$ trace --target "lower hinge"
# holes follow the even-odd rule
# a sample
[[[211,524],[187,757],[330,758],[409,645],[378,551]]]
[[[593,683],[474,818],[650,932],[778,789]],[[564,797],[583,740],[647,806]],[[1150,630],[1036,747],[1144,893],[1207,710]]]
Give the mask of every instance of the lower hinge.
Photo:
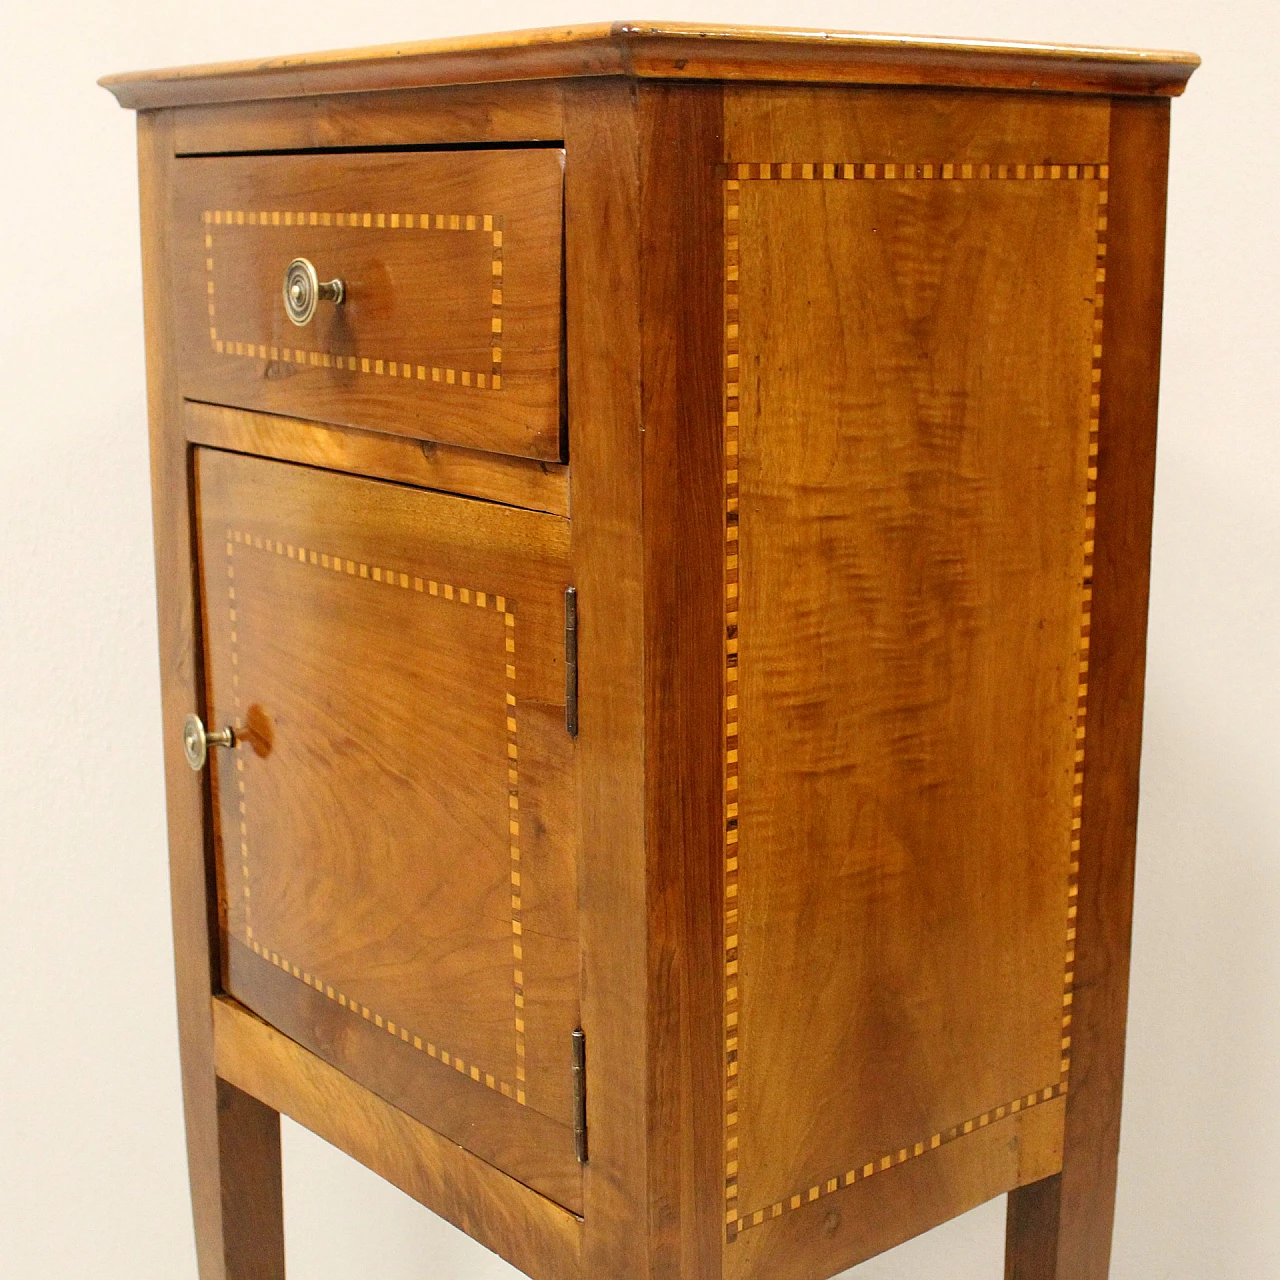
[[[588,1159],[588,1146],[586,1104],[586,1066],[585,1033],[579,1028],[572,1032],[573,1062],[574,1134],[577,1159],[581,1163],[586,1163]]]
[[[565,713],[566,729],[570,736],[576,737],[578,733],[578,625],[577,592],[575,587],[568,587],[565,591],[565,694],[566,702]]]

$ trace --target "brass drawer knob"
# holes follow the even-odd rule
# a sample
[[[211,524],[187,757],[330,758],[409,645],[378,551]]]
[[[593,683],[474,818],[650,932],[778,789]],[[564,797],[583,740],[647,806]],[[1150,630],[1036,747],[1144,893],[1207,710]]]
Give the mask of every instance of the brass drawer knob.
[[[193,713],[186,717],[183,729],[183,748],[188,763],[195,772],[201,770],[207,761],[209,746],[233,747],[235,743],[235,734],[230,725],[216,732],[207,732],[201,718]]]
[[[318,303],[322,300],[340,304],[344,301],[345,289],[343,281],[338,278],[322,283],[313,264],[303,256],[290,262],[286,270],[282,290],[283,301],[289,318],[294,325],[304,326],[310,322],[314,316]]]

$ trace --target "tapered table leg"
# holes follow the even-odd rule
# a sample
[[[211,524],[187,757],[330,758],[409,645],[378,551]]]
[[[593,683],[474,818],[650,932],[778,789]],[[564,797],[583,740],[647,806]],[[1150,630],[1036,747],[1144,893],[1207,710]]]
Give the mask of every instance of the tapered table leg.
[[[1072,993],[1063,1011],[1064,1049],[1070,1069],[1062,1174],[1019,1189],[1009,1196],[1006,1280],[1108,1280],[1119,1149],[1138,805],[1160,342],[1169,114],[1169,102],[1115,99],[1111,111],[1107,224],[1095,541],[1087,676],[1089,707],[1078,849],[1078,900],[1069,923],[1067,946],[1074,968]]]
[[[191,771],[181,745],[184,717],[203,710],[202,654],[192,587],[195,575],[189,450],[180,426],[181,398],[175,377],[169,216],[175,160],[172,112],[141,112],[138,125],[144,287],[163,730],[177,1001],[185,1122],[200,1280],[284,1280],[284,1260],[279,1113],[215,1077],[212,996],[219,987],[217,888],[212,868],[210,828],[204,777]]]

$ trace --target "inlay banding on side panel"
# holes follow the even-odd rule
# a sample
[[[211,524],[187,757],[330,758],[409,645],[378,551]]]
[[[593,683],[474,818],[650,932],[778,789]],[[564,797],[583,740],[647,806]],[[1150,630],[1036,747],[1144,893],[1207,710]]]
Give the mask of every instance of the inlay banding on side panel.
[[[556,147],[521,149],[197,156],[179,160],[171,264],[178,282],[174,318],[181,358],[181,393],[188,399],[547,461],[562,461],[561,317],[563,152]],[[341,301],[321,295],[301,326],[283,300],[285,275],[299,258],[310,264],[318,282],[341,282]]]
[[[924,159],[918,163],[730,162],[724,173],[725,724],[724,1016],[726,1240],[1068,1092],[1102,346],[1108,166],[1104,163],[982,164]],[[859,1099],[882,1101],[873,1117]]]

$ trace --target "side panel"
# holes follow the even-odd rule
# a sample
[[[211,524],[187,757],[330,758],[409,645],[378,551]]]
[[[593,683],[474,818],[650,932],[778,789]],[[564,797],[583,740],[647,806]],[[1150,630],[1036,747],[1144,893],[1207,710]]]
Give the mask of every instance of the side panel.
[[[725,1094],[726,1274],[739,1277],[825,1275],[1060,1165],[1063,1099],[1069,1084],[1074,921],[1084,752],[1106,231],[1106,105],[1001,99],[779,91],[737,96],[727,109],[725,199]],[[900,1201],[886,1222],[884,1196]],[[798,1256],[795,1236],[815,1242]]]

